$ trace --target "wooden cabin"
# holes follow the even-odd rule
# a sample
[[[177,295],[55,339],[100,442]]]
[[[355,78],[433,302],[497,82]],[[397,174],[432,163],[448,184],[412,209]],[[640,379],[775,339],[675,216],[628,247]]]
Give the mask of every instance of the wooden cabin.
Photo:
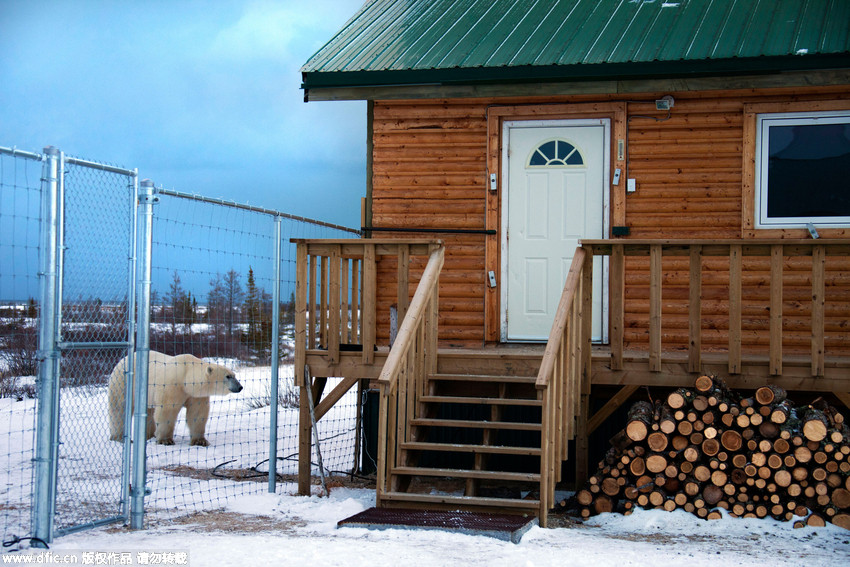
[[[493,0],[370,0],[302,69],[305,100],[368,100],[368,177],[363,209],[363,240],[298,242],[297,374],[302,383],[302,492],[309,489],[310,420],[304,376],[310,376],[317,398],[326,377],[344,377],[339,387],[315,401],[318,420],[347,388],[365,379],[381,392],[377,505],[504,510],[538,514],[543,525],[567,466],[575,468],[578,483],[587,477],[589,436],[627,401],[647,396],[642,386],[663,389],[690,385],[702,372],[722,375],[733,388],[752,389],[771,382],[792,391],[823,393],[836,403],[850,404],[850,184],[844,174],[850,167],[850,4],[825,0],[750,2],[567,0],[525,2]],[[431,494],[429,483],[450,477],[462,483],[463,493]],[[395,316],[399,333],[390,340]]]

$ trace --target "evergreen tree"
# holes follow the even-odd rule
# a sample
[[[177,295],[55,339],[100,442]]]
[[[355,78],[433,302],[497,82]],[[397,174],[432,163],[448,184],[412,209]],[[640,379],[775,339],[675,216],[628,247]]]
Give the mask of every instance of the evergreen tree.
[[[38,316],[38,309],[36,301],[34,298],[30,297],[28,301],[26,313],[27,318],[32,319],[36,319]]]
[[[216,334],[222,333],[226,334],[228,346],[232,344],[234,326],[237,321],[239,307],[244,297],[238,273],[232,269],[225,274],[218,273],[215,278],[210,281],[210,290],[208,296],[208,318],[215,330]]]
[[[268,358],[271,348],[271,300],[270,295],[257,285],[252,268],[249,266],[246,288],[244,310],[248,327],[245,338],[247,344],[256,354],[260,359],[264,360]]]
[[[177,324],[184,322],[184,311],[186,299],[186,293],[183,288],[178,272],[174,270],[172,281],[169,287],[169,291],[165,298],[166,307],[170,312],[169,322],[171,326],[172,335],[177,333]]]

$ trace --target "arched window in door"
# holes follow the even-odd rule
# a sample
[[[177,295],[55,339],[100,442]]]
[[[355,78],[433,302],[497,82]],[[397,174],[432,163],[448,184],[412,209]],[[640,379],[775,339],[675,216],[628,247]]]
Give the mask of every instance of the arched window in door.
[[[527,168],[533,168],[544,167],[548,168],[559,167],[579,167],[584,166],[584,161],[580,151],[574,145],[567,141],[562,139],[554,139],[541,143],[531,154],[527,163]]]

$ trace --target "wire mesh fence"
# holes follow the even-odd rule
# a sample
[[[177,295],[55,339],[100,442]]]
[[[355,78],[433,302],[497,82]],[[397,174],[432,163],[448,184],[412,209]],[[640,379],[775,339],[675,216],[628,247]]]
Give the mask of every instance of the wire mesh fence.
[[[15,536],[22,537],[31,533],[31,505],[33,490],[33,467],[36,412],[37,338],[39,312],[37,303],[39,262],[38,254],[42,164],[38,155],[28,157],[0,151],[0,279],[0,457],[4,464],[0,470],[0,528],[4,542]]]
[[[176,419],[173,439],[161,438],[148,448],[149,510],[164,517],[170,512],[215,508],[234,495],[265,491],[269,470],[272,400],[272,342],[277,340],[280,356],[275,469],[283,481],[297,472],[298,395],[293,379],[295,251],[291,238],[339,238],[350,234],[337,228],[304,220],[280,217],[272,212],[240,207],[174,192],[160,191],[160,202],[155,206],[153,224],[151,349],[169,356],[189,354],[217,366],[200,381],[189,385],[199,391],[209,387],[206,380],[231,371],[242,388],[238,393],[226,389],[208,398],[209,417],[203,427],[188,409]],[[354,464],[356,393],[338,404],[337,413],[320,423],[320,432],[327,441],[326,467],[350,472]],[[277,338],[272,336],[273,302],[275,279],[275,240],[280,239],[280,282]],[[159,374],[180,373],[184,362],[171,359],[157,362]],[[153,396],[165,401],[168,386],[159,383]],[[202,434],[209,445],[194,443]]]
[[[0,389],[0,518],[3,542],[33,534],[50,517],[48,537],[128,518],[132,489],[130,420],[126,414],[133,376],[123,364],[135,350],[136,310],[138,186],[136,172],[61,155],[57,172],[48,173],[50,156],[0,148]],[[153,522],[190,512],[217,508],[232,496],[268,491],[270,462],[281,490],[291,490],[297,469],[299,402],[293,375],[295,262],[293,239],[354,237],[350,229],[268,210],[162,189],[153,210],[148,411],[145,511]],[[318,424],[326,471],[347,473],[355,467],[359,401],[356,389],[348,393]],[[55,291],[45,295],[45,282],[53,277],[46,241],[55,242]],[[57,297],[54,315],[45,316],[47,298]],[[56,197],[45,197],[50,179],[57,180]],[[45,232],[46,216],[53,218],[56,234]],[[44,372],[55,361],[55,380]],[[56,340],[45,351],[45,336]],[[44,207],[55,201],[56,212]]]

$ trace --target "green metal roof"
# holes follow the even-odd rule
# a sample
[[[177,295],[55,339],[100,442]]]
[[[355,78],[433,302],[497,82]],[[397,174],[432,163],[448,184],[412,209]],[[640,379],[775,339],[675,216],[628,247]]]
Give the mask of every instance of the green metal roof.
[[[465,84],[512,81],[573,80],[767,72],[850,67],[850,0],[520,0],[371,0],[302,67],[304,89],[421,84]]]

